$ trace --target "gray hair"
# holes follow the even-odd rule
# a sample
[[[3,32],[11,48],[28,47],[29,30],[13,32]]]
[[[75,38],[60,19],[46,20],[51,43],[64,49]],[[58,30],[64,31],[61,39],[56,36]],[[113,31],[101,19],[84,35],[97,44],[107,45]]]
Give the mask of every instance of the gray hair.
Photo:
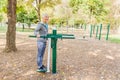
[[[47,17],[49,16],[47,15],[49,14],[45,13],[43,15],[42,13],[42,18]]]

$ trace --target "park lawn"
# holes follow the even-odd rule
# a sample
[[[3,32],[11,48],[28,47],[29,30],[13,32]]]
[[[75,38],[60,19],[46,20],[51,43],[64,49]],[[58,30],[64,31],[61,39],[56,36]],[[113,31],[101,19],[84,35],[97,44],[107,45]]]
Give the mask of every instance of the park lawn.
[[[120,37],[112,35],[109,36],[109,41],[112,43],[119,43],[120,45]],[[23,30],[22,28],[18,27],[16,27],[16,31],[19,32],[34,32],[34,29],[30,28],[26,28]],[[1,28],[0,26],[0,33],[5,33],[7,31],[7,27],[6,26],[2,26]],[[103,35],[104,37],[105,39],[105,35]]]
[[[120,45],[120,37],[112,36],[110,36],[109,39],[110,42],[115,43],[119,43]]]
[[[6,32],[7,31],[7,27],[0,26],[0,33]]]
[[[108,41],[110,41],[112,43],[116,43],[120,44],[120,36],[116,35],[109,35]],[[103,38],[106,39],[106,35],[102,35]],[[98,38],[99,38],[99,37],[98,36]]]
[[[26,28],[23,30],[22,28],[16,27],[16,31],[21,32],[34,32],[34,29],[30,28]],[[0,27],[0,33],[3,33],[7,31],[7,27],[3,26],[5,27],[1,26],[3,27]]]
[[[24,30],[21,28],[16,28],[16,31],[23,32],[34,32],[34,29],[30,28],[25,28]]]

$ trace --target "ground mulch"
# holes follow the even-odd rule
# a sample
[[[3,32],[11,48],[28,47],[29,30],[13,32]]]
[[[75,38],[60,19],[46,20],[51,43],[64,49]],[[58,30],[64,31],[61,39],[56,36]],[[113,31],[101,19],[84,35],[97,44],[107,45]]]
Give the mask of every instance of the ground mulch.
[[[17,52],[5,53],[2,52],[5,46],[5,34],[0,34],[0,80],[120,80],[120,44],[111,43],[107,41],[101,40],[103,41],[96,40],[98,39],[88,38],[83,39],[65,40],[58,40],[57,49],[57,74],[52,74],[52,72],[48,73],[40,73],[36,72],[37,67],[36,60],[37,50],[36,43],[36,39],[30,38],[27,36],[32,33],[29,33],[25,34],[21,33],[17,33],[17,41],[16,39]],[[47,49],[46,47],[46,52],[44,58],[44,65],[47,65]],[[51,65],[52,67],[52,63],[51,61]]]

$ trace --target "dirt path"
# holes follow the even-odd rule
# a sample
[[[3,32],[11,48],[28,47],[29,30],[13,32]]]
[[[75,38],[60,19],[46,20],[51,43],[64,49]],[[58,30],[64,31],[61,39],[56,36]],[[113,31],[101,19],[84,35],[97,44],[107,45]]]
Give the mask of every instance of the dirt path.
[[[36,72],[37,67],[36,62],[36,54],[37,50],[36,45],[36,41],[37,40],[26,37],[29,35],[19,34],[18,32],[17,37],[17,46],[18,50],[15,54],[14,52],[10,53],[3,53],[1,52],[4,47],[5,39],[4,37],[1,38],[4,34],[0,36],[0,60],[0,80],[120,80],[120,44],[115,44],[103,41],[99,41],[94,39],[80,40],[81,39],[69,40],[58,40],[57,52],[57,73],[58,74],[54,75],[50,72],[45,74],[39,73]],[[44,59],[44,63],[46,66],[47,58],[47,50],[46,48],[46,53]]]

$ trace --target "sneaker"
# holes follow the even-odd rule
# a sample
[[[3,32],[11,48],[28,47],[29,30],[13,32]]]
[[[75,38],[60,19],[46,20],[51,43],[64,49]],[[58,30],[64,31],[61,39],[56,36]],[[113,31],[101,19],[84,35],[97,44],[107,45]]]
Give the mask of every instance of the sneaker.
[[[47,68],[43,65],[41,66],[45,69]]]
[[[43,67],[38,68],[37,72],[46,72],[47,71],[44,65],[41,66]]]

